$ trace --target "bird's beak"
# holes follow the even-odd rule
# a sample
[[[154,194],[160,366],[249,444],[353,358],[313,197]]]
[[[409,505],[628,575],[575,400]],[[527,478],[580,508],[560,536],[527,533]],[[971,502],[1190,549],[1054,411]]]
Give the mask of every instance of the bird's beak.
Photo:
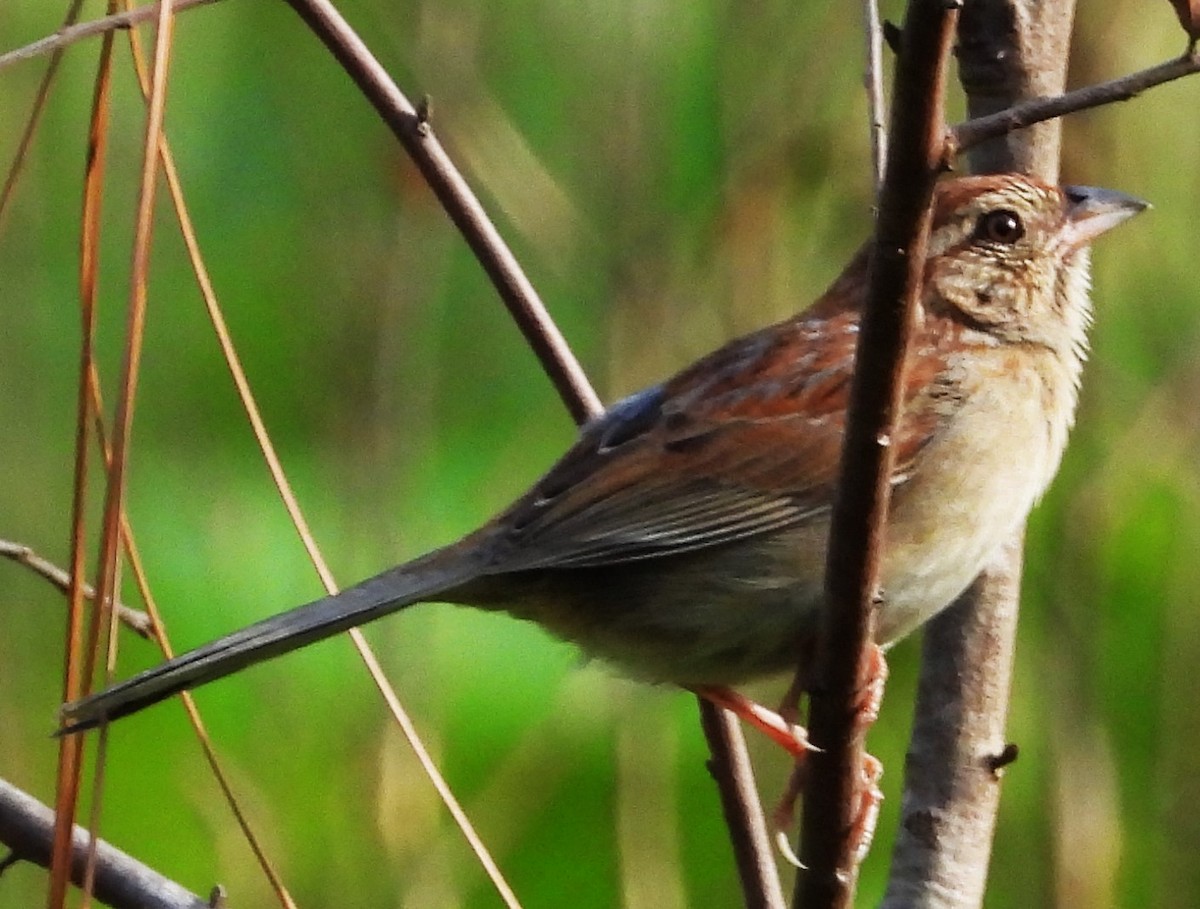
[[[1065,220],[1063,238],[1067,247],[1072,250],[1079,249],[1089,244],[1096,238],[1110,229],[1150,207],[1148,202],[1120,192],[1090,186],[1064,186],[1063,190],[1066,202]]]

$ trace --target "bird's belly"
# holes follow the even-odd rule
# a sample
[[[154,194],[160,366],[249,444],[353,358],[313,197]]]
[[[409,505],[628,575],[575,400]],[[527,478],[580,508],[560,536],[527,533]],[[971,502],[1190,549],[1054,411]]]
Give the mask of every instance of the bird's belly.
[[[518,617],[534,620],[559,637],[577,643],[587,655],[608,661],[637,679],[690,686],[735,684],[797,667],[803,647],[815,634],[823,593],[824,528],[813,527],[669,557],[584,569],[539,572],[540,593],[507,608]]]

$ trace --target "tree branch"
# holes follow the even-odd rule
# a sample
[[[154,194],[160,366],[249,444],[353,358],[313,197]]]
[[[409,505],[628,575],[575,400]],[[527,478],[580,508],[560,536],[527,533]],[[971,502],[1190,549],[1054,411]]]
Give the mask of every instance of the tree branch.
[[[785,901],[768,834],[765,819],[750,766],[749,755],[736,717],[730,712],[719,708],[702,698],[698,698],[701,723],[711,754],[708,769],[716,783],[738,870],[746,909],[784,909]]]
[[[70,583],[70,576],[68,572],[38,555],[35,551],[25,545],[6,540],[0,540],[0,556],[11,560],[30,569],[64,593],[68,591]],[[150,617],[144,612],[117,602],[115,608],[121,621],[143,638],[149,639],[152,635],[152,623]],[[83,595],[90,600],[95,599],[95,590],[90,584],[83,584]]]
[[[96,861],[93,893],[98,900],[118,909],[208,909],[212,904],[102,840],[96,844]],[[49,868],[55,818],[52,809],[6,781],[0,779],[0,842],[10,849],[13,857]],[[84,828],[74,825],[72,840],[71,881],[81,887],[91,837]]]
[[[974,909],[982,905],[1000,796],[998,769],[1002,759],[1012,760],[1013,748],[1003,742],[1015,645],[1023,535],[1021,531],[994,556],[993,562],[957,602],[926,626],[913,732],[908,752],[900,828],[893,852],[891,876],[882,909]],[[971,113],[1010,108],[1020,99],[1061,93],[1068,60],[1073,3],[1060,0],[975,0],[965,8],[959,27],[959,69]],[[1061,126],[1056,120],[1019,137],[1002,133],[975,147],[971,162],[976,172],[1016,170],[1057,181]]]
[[[158,14],[158,4],[151,3],[122,12],[61,28],[56,32],[21,47],[0,55],[0,70],[20,62],[60,50],[80,41],[116,30],[129,28],[155,18]],[[215,3],[219,0],[173,0],[173,13],[176,14],[195,7]]]
[[[577,424],[603,412],[602,404],[528,278],[478,200],[433,133],[427,110],[418,111],[398,88],[390,76],[329,0],[287,0],[340,64],[402,144],[479,261]]]
[[[878,0],[862,0],[865,43],[865,61],[864,84],[866,91],[874,189],[877,197],[882,187],[887,149],[887,134],[884,121],[885,109],[883,82],[883,31],[878,6]]]
[[[1001,551],[993,563],[952,606],[925,628],[913,730],[906,760],[906,775],[900,825],[894,849],[888,889],[880,909],[966,909],[982,905],[1000,792],[999,773],[1003,758],[1013,759],[1004,739],[1017,617],[1022,541],[1019,535]]]
[[[795,903],[808,909],[851,906],[857,874],[857,836],[865,729],[858,712],[873,669],[868,650],[873,638],[878,569],[887,509],[893,453],[889,443],[901,406],[905,355],[922,279],[933,189],[941,165],[946,67],[958,9],[946,0],[910,0],[896,72],[887,164],[872,252],[870,282],[860,330],[837,496],[833,511],[826,576],[827,602],[820,641],[819,681],[811,697],[810,736],[821,751],[808,756],[800,858],[807,868],[797,876]]]
[[[1131,99],[1149,89],[1200,71],[1200,51],[1193,49],[1179,58],[1115,79],[1051,97],[1040,97],[1019,103],[990,114],[973,118],[951,127],[947,135],[947,156],[951,157],[984,142],[1066,114]]]

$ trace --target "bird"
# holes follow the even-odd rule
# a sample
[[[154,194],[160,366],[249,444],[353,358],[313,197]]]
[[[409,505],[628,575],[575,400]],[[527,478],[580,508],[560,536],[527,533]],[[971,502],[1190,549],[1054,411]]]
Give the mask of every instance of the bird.
[[[818,632],[831,511],[837,488],[848,397],[870,265],[868,244],[810,308],[728,343],[661,383],[632,394],[583,426],[567,452],[511,506],[467,536],[337,593],[267,618],[60,708],[60,734],[81,731],[414,604],[435,601],[500,611],[537,624],[635,679],[693,689],[731,707],[741,703],[731,686],[792,669]],[[1089,247],[1094,239],[1148,206],[1124,193],[1091,187],[1053,185],[1018,173],[946,178],[935,186],[930,236],[895,434],[890,508],[883,547],[876,643],[889,646],[953,602],[1026,518],[1057,472],[1074,418],[1091,321]]]

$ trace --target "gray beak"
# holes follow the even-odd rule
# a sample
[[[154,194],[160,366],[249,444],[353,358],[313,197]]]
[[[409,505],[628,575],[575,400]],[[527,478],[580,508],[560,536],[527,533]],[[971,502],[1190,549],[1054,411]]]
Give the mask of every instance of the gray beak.
[[[1067,246],[1072,249],[1082,248],[1110,229],[1150,207],[1148,202],[1120,192],[1090,186],[1063,186],[1063,191],[1066,202],[1064,236]]]

